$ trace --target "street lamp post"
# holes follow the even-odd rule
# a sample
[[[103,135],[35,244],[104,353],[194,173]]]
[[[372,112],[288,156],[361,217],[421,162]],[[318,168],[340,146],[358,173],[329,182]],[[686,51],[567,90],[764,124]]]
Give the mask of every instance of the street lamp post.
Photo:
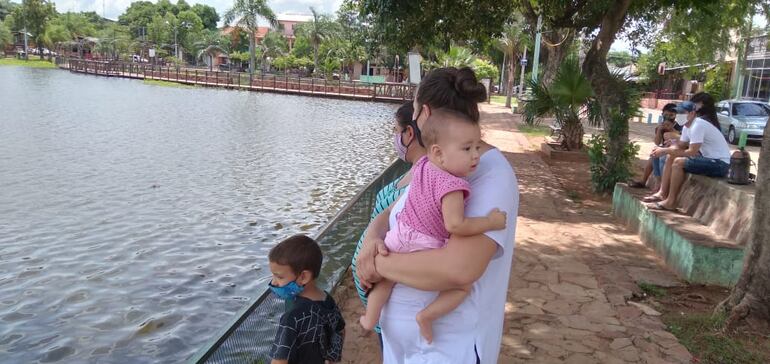
[[[166,24],[171,25],[173,26],[174,32],[174,44],[175,56],[178,60],[181,58],[179,54],[178,45],[178,30],[180,26],[185,28],[187,29],[191,28],[191,24],[185,21],[182,22],[175,26],[170,23],[171,22],[166,21]]]

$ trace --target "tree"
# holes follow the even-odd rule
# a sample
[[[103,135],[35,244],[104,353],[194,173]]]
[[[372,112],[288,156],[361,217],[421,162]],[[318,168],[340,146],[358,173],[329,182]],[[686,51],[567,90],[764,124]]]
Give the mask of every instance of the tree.
[[[156,17],[161,17],[166,14],[159,14],[158,10],[155,4],[149,1],[136,1],[131,3],[124,13],[118,17],[118,23],[125,26],[128,26],[132,34],[138,35],[143,28],[148,28],[155,18]],[[147,29],[147,34],[149,34],[149,29]]]
[[[13,10],[19,5],[13,2],[10,2],[10,0],[0,0],[0,21],[4,21],[6,17],[6,16],[10,15],[13,11]]]
[[[288,51],[288,46],[285,38],[281,32],[277,31],[269,31],[259,46],[259,49],[261,53],[261,58],[263,61],[269,58],[274,59],[285,55]]]
[[[43,59],[43,51],[45,27],[49,20],[56,16],[56,12],[54,4],[45,0],[23,0],[22,5],[14,9],[14,17],[17,22],[21,22],[23,27],[32,35],[37,45],[40,59]]]
[[[203,22],[193,11],[189,10],[179,11],[177,18],[178,22],[172,25],[177,28],[177,41],[181,44],[182,48],[180,55],[183,59],[184,50],[192,50],[196,41],[200,38],[203,30]]]
[[[532,91],[532,100],[525,105],[525,115],[528,123],[533,124],[535,118],[550,115],[554,116],[558,125],[562,128],[563,139],[562,146],[567,150],[578,150],[582,148],[584,131],[581,121],[583,110],[591,100],[593,93],[590,83],[581,71],[578,60],[574,58],[568,58],[561,66],[553,81],[549,84],[530,80],[529,85]]]
[[[493,83],[497,82],[499,76],[499,72],[498,68],[489,61],[479,58],[475,58],[472,63],[470,67],[474,70],[478,79],[489,79]]]
[[[508,59],[508,65],[507,80],[505,88],[506,100],[506,108],[510,108],[513,88],[513,83],[516,73],[516,66],[521,57],[522,49],[530,44],[529,36],[525,31],[524,19],[519,14],[514,14],[509,22],[507,22],[500,37],[497,41],[497,48],[506,54]]]
[[[435,65],[437,67],[452,67],[459,68],[471,66],[475,59],[474,55],[470,49],[452,44],[447,52],[440,52],[437,56],[437,61]]]
[[[249,73],[253,74],[255,66],[255,50],[256,46],[255,33],[258,27],[258,20],[262,18],[266,19],[276,30],[279,26],[277,19],[274,13],[268,6],[266,0],[235,0],[233,7],[225,12],[224,17],[225,24],[231,25],[234,21],[237,26],[245,28],[249,33],[249,50],[250,56],[249,69]]]
[[[202,21],[205,29],[215,30],[217,29],[217,25],[220,19],[219,15],[217,14],[216,9],[210,6],[201,4],[194,4],[191,10],[196,14],[197,14]]]
[[[329,21],[325,15],[320,14],[312,7],[310,7],[313,19],[299,28],[299,32],[303,34],[308,40],[313,49],[314,71],[318,69],[319,62],[318,61],[318,52],[322,42],[331,36],[331,32],[329,24]]]
[[[202,59],[203,56],[208,56],[208,61],[209,69],[213,71],[213,58],[222,53],[227,54],[229,40],[225,37],[215,30],[204,30],[199,40],[195,42],[195,49],[198,49],[196,59]]]
[[[610,51],[607,56],[608,63],[616,67],[621,68],[626,67],[632,63],[632,55],[627,51]]]
[[[485,0],[478,0],[471,2],[459,0],[432,0],[412,1],[390,0],[360,0],[359,7],[361,13],[371,25],[377,41],[398,52],[405,52],[414,48],[422,50],[434,45],[445,51],[449,50],[452,41],[482,44],[496,37],[501,33],[503,25],[513,10],[513,1]]]
[[[0,49],[3,49],[12,43],[13,39],[12,40],[12,35],[10,29],[5,25],[3,21],[0,21]]]
[[[749,329],[746,331],[765,332],[770,328],[770,133],[766,127],[764,134],[758,165],[758,176],[753,218],[752,237],[744,251],[745,255],[743,272],[738,282],[734,287],[729,297],[718,307],[717,311],[725,311],[729,314],[726,323],[727,330],[742,329]]]

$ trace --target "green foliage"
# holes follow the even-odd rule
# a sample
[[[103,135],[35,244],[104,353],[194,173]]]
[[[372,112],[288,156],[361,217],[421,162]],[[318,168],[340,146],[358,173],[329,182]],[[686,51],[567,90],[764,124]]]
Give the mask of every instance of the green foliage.
[[[360,0],[359,4],[361,13],[371,24],[377,41],[402,54],[414,47],[424,50],[434,45],[443,50],[448,50],[452,41],[467,42],[471,44],[485,44],[500,34],[504,24],[513,11],[514,1],[478,0],[471,2],[456,0],[428,0],[420,1],[380,0]]]
[[[56,16],[56,10],[53,3],[45,0],[23,0],[21,6],[15,8],[13,15],[15,20],[24,19],[24,25],[29,33],[31,33],[33,38],[41,49],[44,43],[45,28],[48,22]],[[41,52],[40,57],[44,57]],[[16,24],[17,27],[21,24]]]
[[[220,18],[216,11],[216,9],[210,6],[201,4],[195,4],[191,9],[201,20],[205,29],[216,30],[217,28],[217,23],[219,22]]]
[[[447,52],[439,51],[437,57],[437,61],[434,65],[434,67],[454,67],[458,68],[471,66],[476,57],[469,48],[456,45],[452,45]]]
[[[667,292],[666,292],[665,288],[657,286],[656,285],[644,282],[640,282],[638,285],[639,287],[645,295],[651,297],[658,298],[666,296]]]
[[[278,57],[273,61],[272,65],[277,68],[281,70],[285,70],[309,68],[313,65],[313,61],[306,57],[302,57],[298,58],[291,54],[286,55]]]
[[[625,168],[618,168],[611,170],[607,169],[609,154],[609,148],[608,137],[603,134],[594,134],[587,143],[591,174],[592,185],[595,192],[602,193],[612,191],[617,182],[626,181],[632,177],[631,166],[640,147],[632,142],[627,143],[618,159]]]
[[[124,13],[119,16],[118,23],[125,26],[128,26],[132,34],[138,35],[140,28],[148,27],[156,16],[162,18],[164,14],[160,14],[155,4],[149,1],[136,1],[131,3]]]
[[[627,51],[610,51],[607,56],[607,63],[620,68],[628,66],[632,63],[632,55]]]
[[[487,78],[491,80],[492,84],[498,82],[499,76],[499,69],[489,61],[476,58],[472,63],[471,67],[474,71],[478,79],[483,79]]]
[[[235,0],[233,7],[226,11],[224,15],[224,20],[225,24],[239,26],[247,29],[250,39],[249,45],[250,49],[250,57],[249,68],[250,74],[254,72],[256,65],[254,30],[255,32],[259,24],[259,19],[266,19],[271,26],[278,28],[278,23],[275,14],[267,4],[267,0]],[[264,49],[262,53],[268,53]],[[268,32],[268,37],[271,35]]]
[[[11,14],[13,12],[14,8],[18,6],[18,4],[10,1],[11,0],[0,0],[0,21],[4,21],[6,17],[7,16]]]
[[[558,125],[563,126],[567,123],[579,122],[581,115],[581,108],[589,103],[593,95],[590,83],[582,72],[576,58],[568,58],[562,65],[550,86],[530,80],[528,82],[533,95],[524,108],[525,120],[528,125],[536,125],[536,118],[547,116],[554,116]]]
[[[726,318],[725,314],[700,314],[674,315],[664,315],[664,321],[667,325],[667,329],[702,363],[706,364],[737,363],[749,363],[754,364],[767,363],[767,358],[750,349],[765,347],[765,352],[769,344],[760,334],[741,340],[726,334],[724,328]]]
[[[313,54],[313,49],[309,42],[308,38],[303,35],[297,35],[291,51],[292,55],[296,57],[306,57],[310,58]]]
[[[730,94],[730,82],[729,77],[730,73],[730,69],[725,63],[721,63],[706,73],[706,81],[704,87],[706,91],[718,100],[728,99]]]
[[[10,29],[3,23],[5,22],[0,21],[0,49],[4,48],[13,42],[13,40],[12,35]]]

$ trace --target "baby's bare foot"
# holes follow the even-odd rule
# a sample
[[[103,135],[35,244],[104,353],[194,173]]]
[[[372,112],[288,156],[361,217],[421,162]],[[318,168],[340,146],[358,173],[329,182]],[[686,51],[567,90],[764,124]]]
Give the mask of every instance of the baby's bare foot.
[[[432,343],[433,337],[432,326],[433,318],[430,318],[422,311],[417,314],[416,318],[420,331],[421,336],[423,336],[428,343]]]

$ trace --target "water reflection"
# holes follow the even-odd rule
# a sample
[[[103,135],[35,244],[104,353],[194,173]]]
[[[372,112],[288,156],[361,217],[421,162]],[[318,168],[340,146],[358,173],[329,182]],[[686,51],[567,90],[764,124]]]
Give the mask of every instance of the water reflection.
[[[0,351],[3,362],[165,362],[182,360],[194,352],[264,284],[266,253],[276,240],[298,231],[315,232],[361,187],[393,160],[390,141],[392,105],[207,89],[178,89],[145,85],[137,81],[76,75],[61,71],[0,67]]]

